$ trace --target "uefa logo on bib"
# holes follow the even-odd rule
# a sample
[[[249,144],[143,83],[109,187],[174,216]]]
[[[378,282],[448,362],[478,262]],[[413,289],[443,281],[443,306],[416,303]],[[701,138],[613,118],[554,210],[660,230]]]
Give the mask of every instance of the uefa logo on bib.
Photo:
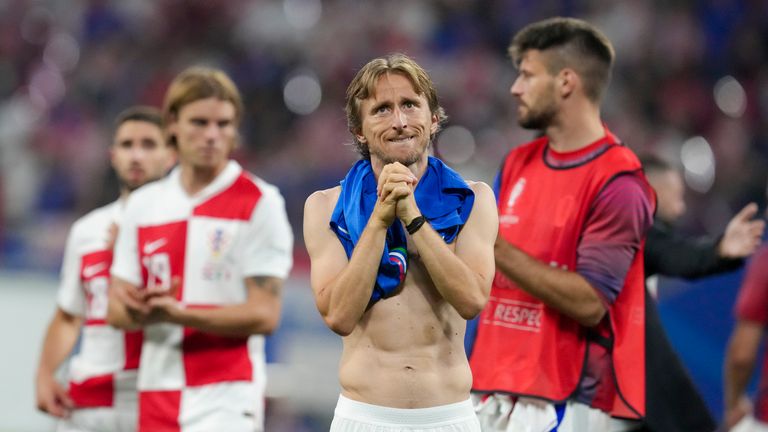
[[[500,224],[512,225],[519,222],[519,217],[513,213],[515,204],[524,191],[526,183],[526,178],[520,178],[511,189],[506,204],[499,217]]]

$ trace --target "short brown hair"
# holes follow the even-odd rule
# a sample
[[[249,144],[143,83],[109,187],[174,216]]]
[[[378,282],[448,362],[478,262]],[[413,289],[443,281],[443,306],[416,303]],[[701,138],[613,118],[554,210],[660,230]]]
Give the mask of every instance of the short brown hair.
[[[347,88],[346,97],[346,112],[348,127],[353,136],[354,143],[359,153],[366,159],[370,159],[370,153],[367,146],[358,140],[356,134],[360,132],[362,127],[362,117],[360,111],[360,103],[373,95],[378,78],[386,73],[390,73],[402,75],[410,81],[418,95],[424,95],[432,114],[438,117],[438,131],[447,118],[444,110],[439,104],[435,86],[427,72],[412,59],[404,54],[396,53],[369,61],[364,67],[359,70]]]
[[[202,67],[191,67],[180,73],[171,83],[166,93],[162,113],[163,122],[165,126],[171,123],[177,116],[183,106],[202,99],[214,98],[232,103],[235,109],[235,121],[238,126],[242,117],[243,107],[242,98],[236,86],[226,73],[217,69]],[[176,145],[176,137],[168,136],[169,143]]]
[[[139,121],[153,124],[162,129],[162,118],[160,110],[154,107],[148,106],[136,105],[128,108],[122,111],[116,118],[114,122],[114,128],[117,129],[124,123],[130,121]]]
[[[131,121],[143,122],[151,124],[157,127],[161,132],[163,129],[161,111],[155,107],[136,105],[138,106],[132,106],[119,113],[113,124],[113,135],[115,135],[118,129],[125,123]]]
[[[509,52],[515,64],[519,66],[523,56],[528,50],[538,50],[546,52],[547,68],[550,74],[556,74],[567,67],[576,71],[582,77],[586,96],[595,103],[599,102],[605,89],[610,81],[611,71],[615,55],[612,44],[605,35],[592,25],[580,19],[556,17],[530,24],[518,32],[514,37],[509,47]]]

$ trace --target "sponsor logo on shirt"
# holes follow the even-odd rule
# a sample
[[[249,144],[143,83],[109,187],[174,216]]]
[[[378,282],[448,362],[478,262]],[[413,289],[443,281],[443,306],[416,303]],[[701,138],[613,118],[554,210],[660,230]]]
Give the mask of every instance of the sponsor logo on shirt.
[[[143,253],[146,255],[150,255],[152,254],[167,243],[167,238],[160,238],[144,244],[143,249]]]
[[[486,309],[483,319],[483,323],[520,330],[534,332],[540,332],[543,312],[543,304],[528,302],[517,300],[490,297],[489,301],[491,307]]]
[[[85,266],[82,271],[83,279],[87,280],[92,278],[103,271],[107,269],[107,262],[100,262],[95,264]]]

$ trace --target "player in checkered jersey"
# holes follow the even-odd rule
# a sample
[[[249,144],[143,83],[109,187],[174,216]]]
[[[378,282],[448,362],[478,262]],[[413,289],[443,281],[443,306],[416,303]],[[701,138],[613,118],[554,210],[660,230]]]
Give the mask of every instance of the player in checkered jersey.
[[[278,323],[281,306],[280,290],[292,264],[292,235],[281,196],[277,188],[247,172],[228,156],[237,143],[237,131],[242,115],[241,98],[233,82],[222,71],[196,67],[180,73],[169,86],[164,105],[164,123],[169,140],[177,146],[180,165],[166,178],[135,192],[128,201],[115,248],[108,316],[109,323],[125,329],[145,328],[139,375],[139,431],[255,431],[263,429],[263,394],[265,382],[264,334],[271,333]]]
[[[65,252],[56,310],[45,337],[36,380],[37,405],[40,410],[62,419],[58,426],[58,431],[132,431],[136,429],[137,410],[136,379],[142,332],[123,332],[106,324],[107,298],[115,223],[130,192],[148,182],[159,178],[170,168],[175,159],[175,153],[165,142],[162,131],[160,111],[147,107],[131,107],[118,116],[113,141],[110,150],[112,165],[120,182],[120,196],[117,201],[95,210],[76,221],[71,230]],[[57,381],[54,373],[73,349],[82,328],[82,339],[79,352],[73,356],[70,365],[68,390]]]

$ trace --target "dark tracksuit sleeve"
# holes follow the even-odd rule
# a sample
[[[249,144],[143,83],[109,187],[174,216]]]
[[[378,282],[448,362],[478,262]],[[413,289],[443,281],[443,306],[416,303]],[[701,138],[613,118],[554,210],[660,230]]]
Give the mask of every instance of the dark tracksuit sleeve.
[[[691,279],[733,270],[742,265],[743,259],[726,259],[719,256],[717,250],[719,239],[715,240],[701,238],[685,237],[674,232],[672,228],[657,220],[647,234],[644,258],[645,258],[645,273],[646,277],[656,274]]]

